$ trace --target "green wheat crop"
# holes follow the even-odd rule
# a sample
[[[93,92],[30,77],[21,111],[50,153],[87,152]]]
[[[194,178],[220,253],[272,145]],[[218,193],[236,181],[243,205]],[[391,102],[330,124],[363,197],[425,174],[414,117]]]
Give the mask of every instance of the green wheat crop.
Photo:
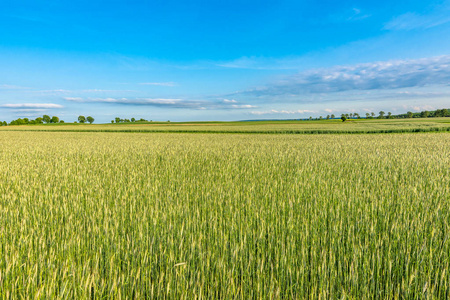
[[[50,132],[0,132],[0,298],[50,298],[207,299],[300,299],[304,298],[341,299],[449,298],[450,289],[450,227],[450,134],[295,135],[169,134]]]

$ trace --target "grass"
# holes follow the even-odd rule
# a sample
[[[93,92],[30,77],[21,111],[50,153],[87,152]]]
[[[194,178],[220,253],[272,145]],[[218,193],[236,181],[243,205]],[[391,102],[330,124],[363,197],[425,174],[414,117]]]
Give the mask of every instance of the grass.
[[[352,135],[251,135],[183,134],[157,133],[151,134],[92,132],[0,132],[0,298],[158,298],[181,299],[206,298],[232,299],[267,298],[357,298],[449,298],[450,217],[450,134]]]

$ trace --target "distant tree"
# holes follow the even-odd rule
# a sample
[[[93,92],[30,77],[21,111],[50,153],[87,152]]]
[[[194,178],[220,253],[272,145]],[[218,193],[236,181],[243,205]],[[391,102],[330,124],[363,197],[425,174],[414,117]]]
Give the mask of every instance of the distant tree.
[[[87,119],[87,120],[91,125],[95,120],[92,116],[88,116]]]
[[[370,115],[368,112],[364,115],[366,115],[366,119],[368,119]]]
[[[435,117],[444,117],[448,116],[448,109],[437,109],[435,112]]]
[[[78,122],[81,123],[85,123],[86,122],[86,118],[84,116],[80,115],[78,118]]]
[[[50,123],[58,123],[59,122],[59,118],[57,116],[53,116],[51,119]]]
[[[111,123],[114,123],[114,120],[111,120]]]
[[[42,124],[43,122],[43,118],[39,117],[35,119],[35,123],[38,124]]]
[[[118,123],[122,120],[118,117],[115,118],[115,123]]]
[[[422,111],[420,115],[422,118],[426,118],[429,117],[429,111]]]
[[[64,120],[60,120],[59,123],[65,123],[65,121]]]
[[[46,115],[43,115],[42,119],[44,123],[50,123],[51,121],[51,120],[50,116]]]
[[[131,121],[128,119],[124,119],[124,122],[128,122],[127,123]]]
[[[358,118],[356,119],[361,119],[360,115],[358,113],[354,113],[354,117]]]
[[[131,122],[135,122],[136,121],[135,118],[131,118]]]
[[[408,111],[406,115],[408,119],[409,118],[412,118],[413,117],[413,113],[410,111]]]
[[[330,119],[330,115],[327,115],[326,119],[329,120]]]
[[[345,122],[347,119],[345,115],[343,114],[341,117],[342,122]]]
[[[389,119],[393,118],[392,115],[392,113],[390,112],[388,112],[387,117]]]
[[[312,120],[313,119],[311,115],[309,118],[309,120]]]
[[[334,119],[335,117],[335,115],[333,114],[331,114],[331,119]]]
[[[384,111],[380,111],[379,114],[378,118],[381,119],[385,118],[384,117],[385,113]]]
[[[371,117],[374,118],[375,117],[375,113],[373,112],[371,112]]]
[[[142,118],[138,121],[145,122],[146,120]]]
[[[320,115],[319,120],[323,120],[323,117],[321,116]]]

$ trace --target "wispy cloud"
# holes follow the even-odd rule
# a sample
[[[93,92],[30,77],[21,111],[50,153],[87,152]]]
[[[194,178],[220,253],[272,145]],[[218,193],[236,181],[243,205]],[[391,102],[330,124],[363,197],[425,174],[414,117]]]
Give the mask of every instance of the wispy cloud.
[[[258,106],[250,105],[233,105],[230,107],[239,109],[244,108],[255,108]]]
[[[173,82],[145,82],[143,83],[138,83],[141,85],[157,86],[161,86],[172,87],[177,85]]]
[[[395,17],[387,23],[385,24],[384,29],[389,30],[410,30],[424,28],[430,28],[445,24],[450,22],[450,1],[446,1],[440,5],[435,7],[431,12],[425,14],[421,14],[413,12],[407,12],[401,15]]]
[[[64,100],[69,101],[83,103],[103,103],[136,106],[150,106],[172,108],[202,109],[200,110],[209,109],[244,109],[255,108],[256,106],[245,104],[232,104],[238,101],[230,102],[217,101],[197,100],[190,100],[175,98],[114,98],[110,97],[106,98],[92,98],[70,97],[65,97]]]
[[[12,104],[6,104],[0,105],[0,107],[4,108],[13,109],[54,109],[63,108],[63,106],[58,104],[50,103],[14,103]]]
[[[308,94],[323,94],[356,90],[381,90],[414,87],[422,87],[428,85],[434,85],[438,84],[445,85],[450,81],[450,56],[441,56],[437,57],[411,60],[400,60],[379,62],[359,64],[351,66],[339,66],[323,69],[318,69],[302,72],[261,88],[237,93],[238,94],[245,94],[259,97],[266,96],[300,96]]]
[[[347,16],[347,21],[357,21],[365,19],[371,16],[370,14],[363,13],[361,9],[355,7],[351,9],[352,13],[351,14],[348,18]]]
[[[134,90],[119,90],[99,89],[86,89],[76,90],[56,89],[53,89],[49,90],[33,90],[28,92],[35,93],[50,94],[59,95],[68,94],[87,93],[104,93],[125,92],[137,92]]]
[[[215,66],[223,68],[240,69],[263,70],[298,70],[302,65],[305,61],[305,57],[286,57],[282,58],[262,57],[254,57],[256,56],[247,57],[245,56],[234,60],[224,61],[215,63]]]

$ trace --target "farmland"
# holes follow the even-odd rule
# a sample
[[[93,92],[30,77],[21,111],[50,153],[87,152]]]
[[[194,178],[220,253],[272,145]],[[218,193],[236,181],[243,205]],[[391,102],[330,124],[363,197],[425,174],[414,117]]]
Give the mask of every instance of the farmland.
[[[447,298],[450,291],[450,227],[450,133],[357,134],[358,130],[397,128],[447,128],[448,123],[407,122],[387,120],[383,123],[337,123],[331,127],[319,122],[305,124],[307,130],[333,130],[339,126],[352,129],[355,134],[263,134],[267,131],[289,133],[298,124],[191,125],[198,133],[180,133],[181,124],[25,126],[2,127],[0,138],[0,298],[160,298],[181,299],[204,298],[232,299],[267,298]],[[213,127],[225,132],[252,130],[261,134],[205,134]],[[125,131],[132,126],[149,134],[111,131]],[[149,133],[156,127],[170,132]]]
[[[420,132],[450,131],[450,118],[419,118],[417,119],[354,119],[343,122],[340,120],[324,120],[302,121],[295,120],[283,121],[249,121],[227,122],[157,122],[106,124],[76,124],[72,123],[58,124],[33,125],[15,126],[6,126],[0,127],[0,131],[50,131],[73,132],[139,132],[143,133],[166,132],[191,133],[245,133],[268,134],[319,134],[350,133],[354,134],[361,133],[397,133]]]

